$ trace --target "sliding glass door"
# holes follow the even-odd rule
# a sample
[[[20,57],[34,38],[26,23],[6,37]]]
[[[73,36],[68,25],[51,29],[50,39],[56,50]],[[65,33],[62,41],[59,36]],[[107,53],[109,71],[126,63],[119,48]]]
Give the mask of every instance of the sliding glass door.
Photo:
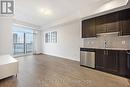
[[[25,36],[25,45],[26,49],[25,47],[25,53],[29,54],[27,53],[33,53],[33,34],[29,33],[26,33]]]
[[[23,32],[13,32],[13,54],[16,55],[20,55],[25,54],[25,39],[24,41],[25,37],[24,39],[25,35]]]
[[[32,54],[33,52],[33,33],[29,33],[25,32],[27,33],[23,32],[13,32],[13,54],[16,55],[21,55]]]

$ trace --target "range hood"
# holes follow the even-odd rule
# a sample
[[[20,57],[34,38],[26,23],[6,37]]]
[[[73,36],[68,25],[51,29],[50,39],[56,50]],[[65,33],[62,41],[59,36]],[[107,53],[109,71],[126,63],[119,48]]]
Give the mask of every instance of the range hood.
[[[109,33],[105,33],[95,34],[98,36],[104,36],[113,35],[116,36],[114,35],[118,36],[119,34],[119,32],[111,32]]]

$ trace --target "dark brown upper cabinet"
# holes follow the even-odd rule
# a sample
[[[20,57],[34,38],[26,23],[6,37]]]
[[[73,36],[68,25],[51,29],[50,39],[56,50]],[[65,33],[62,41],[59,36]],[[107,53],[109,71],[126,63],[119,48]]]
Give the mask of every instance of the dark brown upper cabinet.
[[[119,15],[120,21],[120,35],[130,35],[130,9],[125,9],[127,10],[123,10],[119,12],[121,14]]]
[[[82,21],[82,38],[95,37],[96,36],[95,23],[95,19],[93,18],[91,19],[90,19]]]
[[[82,21],[82,38],[86,38],[86,31],[87,33],[86,24],[86,20]]]
[[[95,18],[96,22],[96,34],[102,33],[106,33],[107,32],[106,28],[107,30],[106,25],[106,16],[99,16],[101,17],[97,17]]]
[[[119,35],[130,35],[130,8],[128,9],[127,9],[116,12],[111,13],[97,17],[89,19],[82,21],[82,38],[95,37],[96,37],[96,34],[105,33],[115,32],[119,32]]]
[[[104,33],[114,32],[118,32],[119,30],[119,14],[120,13],[116,12],[114,13],[113,13],[101,16],[97,17],[96,18],[96,32],[97,34]]]
[[[107,32],[118,32],[119,30],[119,13],[117,12],[116,12],[106,15],[106,22]]]

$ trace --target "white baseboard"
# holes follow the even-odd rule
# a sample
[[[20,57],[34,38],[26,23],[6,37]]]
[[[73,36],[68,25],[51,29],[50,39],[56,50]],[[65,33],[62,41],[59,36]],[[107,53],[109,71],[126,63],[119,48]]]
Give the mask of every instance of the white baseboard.
[[[74,58],[66,57],[58,55],[51,54],[45,53],[41,53],[43,54],[53,56],[62,58],[71,60],[76,61],[80,62],[78,61],[80,61],[80,58]]]

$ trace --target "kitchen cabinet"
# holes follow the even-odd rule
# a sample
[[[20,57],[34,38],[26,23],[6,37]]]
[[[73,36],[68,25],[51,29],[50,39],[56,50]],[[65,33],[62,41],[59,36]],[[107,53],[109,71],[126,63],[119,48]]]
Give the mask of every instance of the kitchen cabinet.
[[[127,51],[127,74],[129,78],[130,76],[130,51]]]
[[[101,16],[94,18],[89,19],[82,21],[82,37],[85,38],[92,37],[96,37],[96,34],[105,33],[114,32],[118,32],[119,30],[119,23],[120,25],[119,20],[119,12],[115,12],[113,13]]]
[[[127,52],[125,51],[119,51],[119,72],[120,70],[119,74],[122,76],[126,76],[127,75],[128,76],[129,75],[128,68],[128,63],[129,63],[127,58],[128,58]]]
[[[104,54],[105,56],[104,55],[105,59],[104,57],[105,61],[105,71],[108,72],[116,74],[119,72],[119,64],[118,51],[112,50],[105,50]]]
[[[82,21],[82,38],[86,38],[86,31],[87,33],[86,24],[86,20]]]
[[[96,65],[96,69],[104,71],[105,67],[105,63],[104,60],[105,62],[104,50],[100,49],[101,50],[96,50],[96,60],[95,58],[96,62],[95,60]]]
[[[130,35],[130,8],[128,9],[127,9],[111,13],[97,17],[96,17],[82,21],[82,38],[96,37],[96,34],[104,33],[119,32],[119,35],[123,36],[124,35]]]
[[[99,70],[110,73],[119,75],[123,76],[127,76],[128,72],[127,74],[128,70],[127,72],[128,68],[127,70],[127,55],[126,51],[111,50],[98,49],[97,51],[96,49],[96,62],[95,60],[96,64],[96,69]]]
[[[114,74],[118,73],[119,60],[118,59],[118,52],[116,51],[111,50],[107,50],[99,49],[101,50],[97,50],[96,53],[96,69],[108,72],[112,73],[116,73]]]
[[[127,10],[123,10],[119,12],[120,14],[119,13],[120,23],[120,35],[130,35],[130,9],[125,9]]]
[[[117,32],[119,31],[119,13],[117,12],[113,12],[115,13],[111,13],[106,15],[100,16],[95,18],[96,22],[96,26],[95,24],[96,28],[96,32],[97,34],[104,33]]]
[[[87,19],[89,20],[82,21],[82,38],[95,37],[96,36],[95,25],[95,19],[93,18],[91,19]]]
[[[106,33],[107,32],[106,28],[107,30],[106,25],[106,16],[105,15],[103,16],[97,17],[95,18],[96,24],[95,22],[96,26],[95,24],[96,28],[96,34],[102,33]]]
[[[119,12],[116,12],[108,14],[106,16],[106,24],[108,34],[110,32],[118,32],[119,30]]]
[[[106,49],[102,49],[86,48],[80,48],[80,51],[88,51],[86,52],[90,51],[95,52],[95,68],[93,69],[99,70],[105,72],[106,72],[117,75],[130,78],[130,51],[124,50],[116,50]]]

